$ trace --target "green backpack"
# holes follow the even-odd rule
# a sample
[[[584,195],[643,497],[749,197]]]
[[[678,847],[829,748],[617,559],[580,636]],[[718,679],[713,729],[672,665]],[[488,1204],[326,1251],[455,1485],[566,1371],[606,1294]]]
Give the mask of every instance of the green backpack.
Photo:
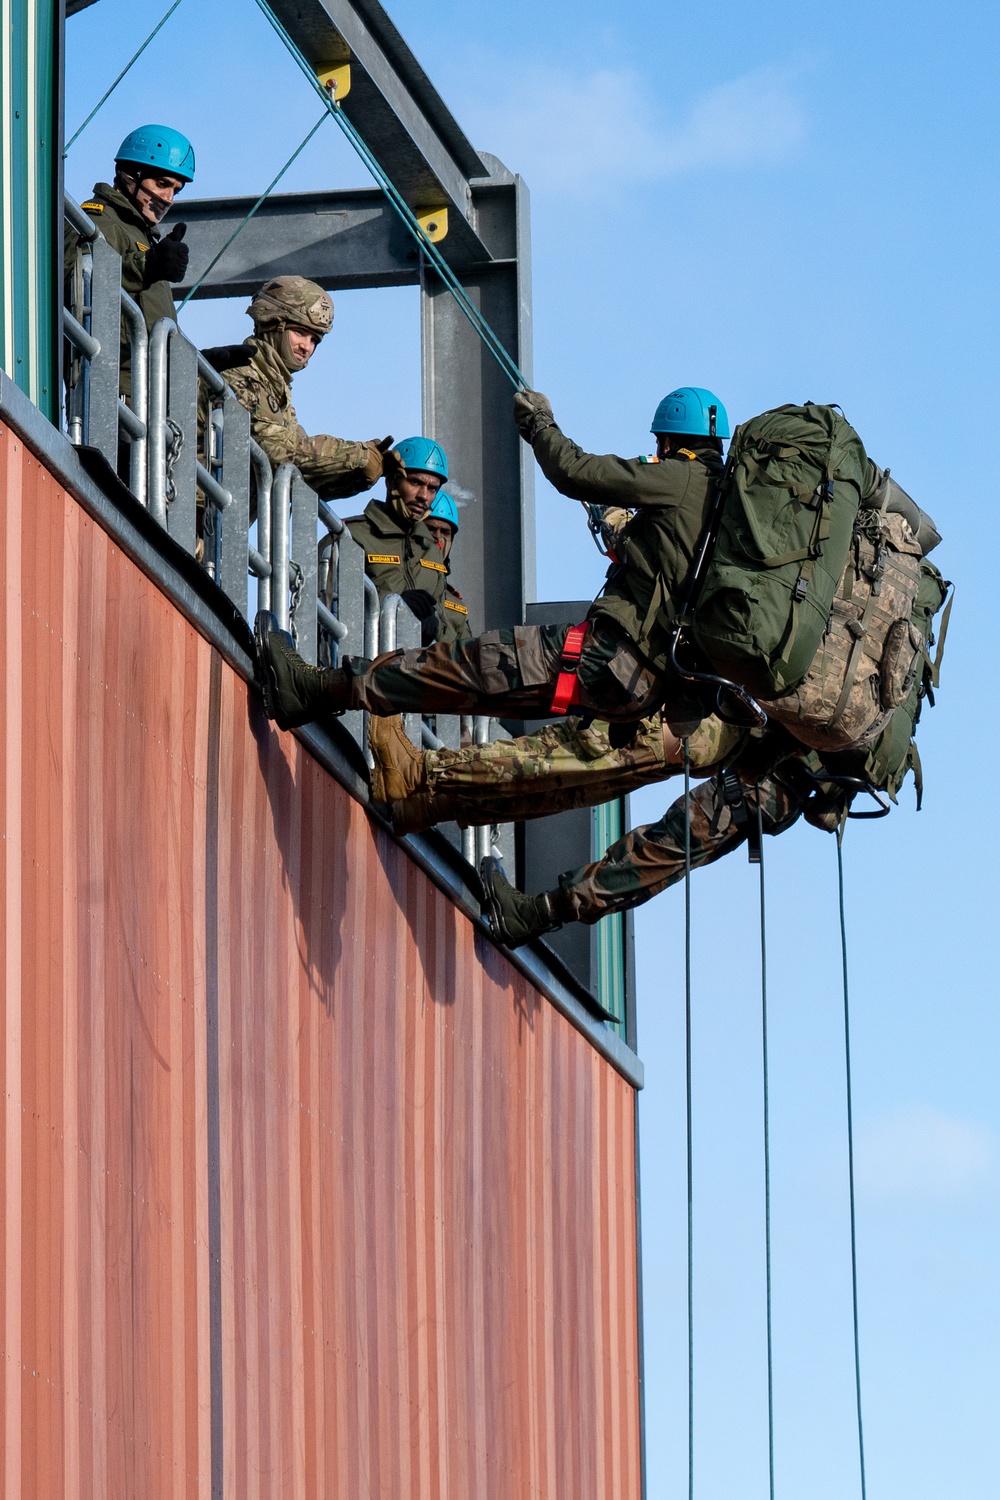
[[[800,683],[809,669],[827,626],[835,591],[844,574],[856,516],[873,473],[860,438],[836,407],[809,404],[782,406],[743,423],[734,431],[726,470],[717,538],[693,607],[692,637],[714,670],[756,696],[771,699]]]

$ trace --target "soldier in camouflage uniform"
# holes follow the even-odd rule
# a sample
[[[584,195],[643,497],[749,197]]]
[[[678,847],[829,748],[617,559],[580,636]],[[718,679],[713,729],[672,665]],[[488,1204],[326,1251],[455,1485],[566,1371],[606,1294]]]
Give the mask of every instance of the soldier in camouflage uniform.
[[[692,726],[703,717],[700,704],[670,670],[668,658],[671,609],[685,592],[722,464],[721,437],[729,435],[725,409],[710,393],[684,388],[662,401],[653,425],[657,433],[657,462],[586,454],[559,431],[546,398],[532,391],[515,395],[515,418],[547,477],[561,492],[588,503],[626,507],[635,512],[620,531],[621,545],[603,593],[588,611],[588,628],[577,667],[574,703],[602,718],[636,721],[666,703],[671,724]],[[515,626],[489,632],[471,640],[385,654],[373,662],[348,656],[341,668],[325,671],[307,667],[268,618],[257,619],[260,681],[267,713],[285,727],[355,707],[380,715],[408,712],[478,713],[502,717],[542,717],[548,713],[563,662],[568,626]]]
[[[247,312],[254,321],[254,335],[242,344],[205,350],[205,357],[223,376],[251,417],[251,433],[275,469],[285,462],[295,464],[308,484],[324,499],[346,498],[368,489],[383,475],[383,455],[391,444],[391,438],[357,443],[329,435],[309,436],[299,424],[291,399],[292,376],[305,368],[322,338],[331,330],[334,316],[333,301],[319,285],[296,275],[273,278],[255,296]]]
[[[121,283],[123,290],[139,305],[148,331],[163,317],[177,320],[171,283],[184,279],[190,253],[183,241],[186,225],[175,223],[168,236],[161,237],[158,226],[180,191],[194,179],[195,157],[189,140],[169,127],[150,125],[133,130],[123,141],[116,156],[114,186],[98,181],[91,198],[81,205],[103,236],[122,258]],[[123,319],[120,358],[120,392],[127,397],[131,392],[131,350],[126,326]],[[67,228],[64,257],[67,275],[74,269],[78,236]],[[71,289],[71,306],[82,301],[82,290],[79,299]]]
[[[442,480],[447,478],[447,458],[442,448],[432,440],[417,435],[396,445],[386,459],[386,500],[370,500],[363,514],[347,519],[352,538],[365,550],[365,570],[376,586],[380,600],[397,593],[421,622],[423,644],[469,637],[465,605],[456,611],[454,600],[461,598],[448,587],[448,551],[431,528],[432,511],[438,502]]]
[[[692,870],[712,863],[756,836],[759,806],[761,832],[775,836],[792,826],[800,815],[824,831],[836,831],[853,794],[822,778],[823,766],[815,752],[804,751],[780,725],[747,733],[744,748],[730,768],[697,785],[690,796],[690,841]],[[556,889],[531,897],[509,884],[496,860],[484,860],[482,873],[487,899],[487,912],[495,935],[511,948],[575,920],[592,925],[608,914],[632,909],[681,880],[685,872],[685,797],[679,797],[657,823],[634,829],[612,844],[600,860],[561,875]]]
[[[641,721],[627,744],[613,744],[610,724],[573,717],[547,725],[531,735],[452,750],[418,752],[406,736],[399,717],[370,717],[369,742],[373,757],[372,794],[374,801],[388,804],[396,833],[420,832],[440,821],[455,821],[461,826],[515,821],[603,803],[675,774],[683,764],[683,745],[660,713]],[[708,776],[735,754],[746,734],[713,716],[704,720],[690,736],[689,753],[693,775]]]

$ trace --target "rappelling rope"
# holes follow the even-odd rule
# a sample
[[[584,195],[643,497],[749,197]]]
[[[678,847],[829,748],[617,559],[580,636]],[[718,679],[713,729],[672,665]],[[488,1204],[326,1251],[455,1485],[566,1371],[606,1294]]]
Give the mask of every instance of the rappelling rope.
[[[847,1124],[850,1207],[850,1227],[855,1370],[859,1458],[862,1500],[866,1500],[866,1478],[862,1410],[858,1298],[854,1155],[853,1130],[848,953],[842,849],[843,825],[837,835],[838,879],[843,981]]]
[[[74,143],[97,114],[136,62],[156,36],[182,1],[174,0],[157,24],[149,34],[83,122],[66,144],[63,154],[65,158]]]
[[[324,111],[295,150],[226,241],[222,247],[188,291],[179,305],[177,313],[181,312],[212,270],[273,191],[276,186],[329,116],[328,111]]]
[[[761,1015],[763,1082],[763,1132],[764,1154],[767,1365],[769,1493],[770,1500],[774,1500],[774,1431],[771,1240],[770,1140],[769,1133],[769,1065],[768,1040],[766,916],[761,789],[758,783],[756,798],[757,839],[759,880],[761,975]]]
[[[683,739],[684,764],[685,880],[685,1071],[687,1224],[687,1321],[688,1343],[688,1497],[693,1500],[694,1490],[694,1334],[693,1281],[693,1162],[692,1139],[692,1037],[691,1014],[692,969],[691,960],[691,836],[690,815],[691,807],[690,754],[689,737]]]

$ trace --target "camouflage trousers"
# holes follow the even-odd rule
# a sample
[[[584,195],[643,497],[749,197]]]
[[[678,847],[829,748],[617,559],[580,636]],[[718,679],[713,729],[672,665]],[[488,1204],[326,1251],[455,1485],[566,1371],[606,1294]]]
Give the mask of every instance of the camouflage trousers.
[[[685,798],[680,797],[657,823],[634,829],[609,847],[602,859],[561,876],[558,889],[551,897],[556,916],[562,921],[597,922],[602,916],[636,907],[685,877]],[[717,776],[697,786],[690,795],[691,863],[693,870],[714,862],[744,842],[756,821],[759,796],[763,832],[776,836],[792,825],[804,809],[808,793],[770,775],[757,785],[741,783],[745,802],[735,809],[726,799],[721,778]]]
[[[600,804],[625,795],[639,787],[677,774],[683,768],[683,748],[660,713],[641,720],[633,739],[623,745],[613,745],[608,722],[569,718],[546,726],[532,735],[454,750],[429,751],[423,756],[427,789],[393,805],[393,815],[398,831],[415,832],[441,821],[457,821],[461,826],[518,821]],[[690,763],[694,776],[707,776],[733,755],[744,735],[714,716],[704,720],[690,736]]]
[[[480,713],[497,717],[538,718],[548,714],[560,669],[561,653],[569,626],[513,627],[490,631],[473,639],[437,643],[423,648],[390,652],[373,660],[346,658],[352,679],[350,708],[361,708],[382,716],[398,713]],[[579,707],[607,719],[637,719],[657,709],[663,700],[663,685],[629,638],[611,623],[601,620],[590,626],[577,673],[580,690]]]

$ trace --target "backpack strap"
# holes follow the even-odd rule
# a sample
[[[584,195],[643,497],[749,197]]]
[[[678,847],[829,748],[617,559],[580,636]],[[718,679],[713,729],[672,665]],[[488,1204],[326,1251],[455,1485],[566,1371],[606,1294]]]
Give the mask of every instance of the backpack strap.
[[[955,592],[953,583],[950,587],[950,593],[941,618],[940,630],[935,658],[931,666],[931,682],[933,687],[939,687],[940,668],[943,658],[945,642],[948,629]]]
[[[569,628],[562,649],[559,664],[560,668],[550,709],[551,714],[565,715],[570,707],[580,703],[580,686],[578,674],[579,664],[582,656],[584,639],[588,629],[588,621]]]

